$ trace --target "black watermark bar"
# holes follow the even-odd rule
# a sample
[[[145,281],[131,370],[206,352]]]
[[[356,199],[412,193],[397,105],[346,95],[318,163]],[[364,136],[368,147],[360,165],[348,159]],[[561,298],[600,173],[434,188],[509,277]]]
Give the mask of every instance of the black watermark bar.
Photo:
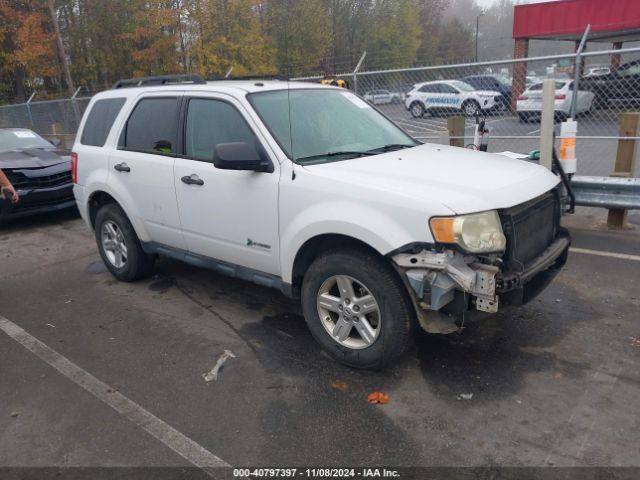
[[[205,480],[294,478],[305,479],[383,479],[416,480],[640,480],[640,467],[405,467],[399,468],[389,467],[267,467],[207,468],[183,467],[0,467],[0,480]]]

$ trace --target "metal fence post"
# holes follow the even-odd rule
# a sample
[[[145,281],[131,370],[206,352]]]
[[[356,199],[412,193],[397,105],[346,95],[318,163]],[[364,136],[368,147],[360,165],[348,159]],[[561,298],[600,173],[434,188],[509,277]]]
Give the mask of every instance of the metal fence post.
[[[353,90],[356,94],[357,92],[357,79],[358,73],[365,58],[368,52],[364,51],[353,72]]]
[[[619,134],[622,138],[618,141],[618,145],[614,170],[611,176],[616,177],[632,177],[635,169],[635,160],[637,148],[637,141],[634,137],[638,137],[640,130],[640,113],[623,113],[621,117]],[[607,219],[607,225],[612,228],[624,228],[627,218],[628,211],[623,209],[609,209]]]
[[[575,120],[577,113],[577,100],[579,89],[579,84],[580,76],[582,68],[581,61],[582,63],[581,56],[582,52],[585,46],[590,29],[591,25],[588,24],[585,30],[578,48],[576,52],[574,68],[574,74],[573,93],[571,97],[571,102],[570,113],[571,117]]]
[[[542,109],[540,135],[540,164],[551,170],[552,164],[552,155],[554,144],[555,105],[555,80],[549,79],[545,79],[543,82]]]
[[[38,91],[34,91],[29,98],[26,103],[27,111],[29,119],[30,125],[32,128],[34,125],[33,118],[30,106],[30,104],[33,99],[36,95]]]
[[[464,139],[466,119],[464,116],[456,116],[450,117],[447,120],[449,135],[449,144],[452,146],[460,147],[464,148],[465,144],[464,143],[465,139]]]
[[[76,100],[77,96],[83,87],[79,86],[75,91],[72,97],[71,98],[71,105],[73,110],[76,130],[78,129],[81,117],[80,118],[80,114]]]

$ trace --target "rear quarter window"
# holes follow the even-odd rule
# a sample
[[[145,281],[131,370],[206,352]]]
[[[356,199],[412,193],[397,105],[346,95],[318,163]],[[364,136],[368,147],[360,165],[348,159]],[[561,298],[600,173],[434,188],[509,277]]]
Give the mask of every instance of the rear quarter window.
[[[125,98],[110,98],[96,101],[91,108],[84,126],[80,142],[82,145],[103,147],[115,120],[126,100]]]

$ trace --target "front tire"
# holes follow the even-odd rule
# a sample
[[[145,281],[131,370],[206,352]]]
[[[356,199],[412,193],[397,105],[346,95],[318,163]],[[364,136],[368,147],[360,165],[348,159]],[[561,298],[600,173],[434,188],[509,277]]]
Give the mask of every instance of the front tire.
[[[100,255],[107,268],[119,281],[131,282],[144,278],[152,273],[154,261],[154,257],[144,252],[134,229],[124,211],[116,203],[110,203],[100,208],[96,215],[95,226],[95,235]]]
[[[330,356],[342,363],[355,368],[378,369],[391,363],[405,353],[410,345],[414,323],[414,311],[404,285],[393,268],[373,253],[352,249],[328,251],[315,260],[304,276],[302,287],[302,307],[306,321],[313,336]]]

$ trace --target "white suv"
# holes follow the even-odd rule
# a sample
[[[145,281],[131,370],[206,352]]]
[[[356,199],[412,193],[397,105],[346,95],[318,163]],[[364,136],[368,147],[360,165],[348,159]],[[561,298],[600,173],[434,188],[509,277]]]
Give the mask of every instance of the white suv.
[[[418,325],[428,332],[448,333],[457,329],[456,321],[470,310],[494,312],[504,304],[522,304],[538,293],[565,262],[570,238],[561,227],[558,177],[540,166],[495,155],[441,145],[419,144],[366,102],[348,90],[314,84],[269,80],[207,82],[169,77],[119,83],[91,100],[80,126],[72,157],[76,200],[84,220],[94,229],[99,252],[114,277],[129,282],[150,274],[156,255],[166,256],[281,290],[286,295],[301,298],[305,318],[314,337],[336,359],[354,367],[377,368],[400,356],[411,343],[411,330]]]
[[[406,95],[405,102],[406,107],[414,118],[420,118],[427,113],[436,115],[451,112],[461,112],[465,115],[471,117],[483,112],[499,108],[504,105],[502,95],[496,91],[474,89],[471,85],[459,80],[451,80],[449,81],[435,81],[416,84],[410,92]]]

